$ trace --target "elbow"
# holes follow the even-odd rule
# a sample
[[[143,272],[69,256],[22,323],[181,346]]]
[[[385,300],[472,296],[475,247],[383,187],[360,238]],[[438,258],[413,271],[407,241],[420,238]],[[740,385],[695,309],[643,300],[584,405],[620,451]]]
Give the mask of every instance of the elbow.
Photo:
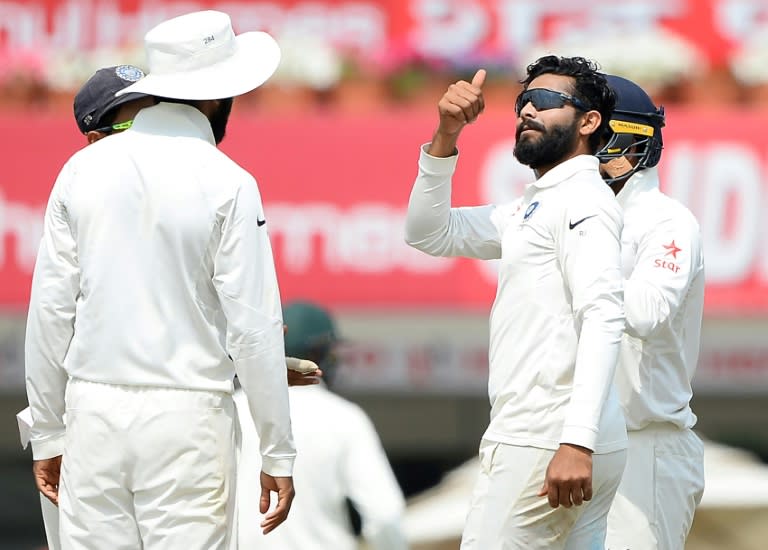
[[[404,236],[404,240],[407,245],[421,251],[425,251],[428,232],[421,227],[418,221],[407,218],[406,220]]]
[[[669,316],[669,308],[663,304],[659,304],[654,307],[642,307],[632,303],[631,300],[625,303],[626,325],[626,332],[631,336],[642,339],[649,337],[659,326],[665,323]]]
[[[640,339],[644,339],[654,332],[660,323],[658,320],[654,319],[649,315],[639,315],[628,311],[626,318],[626,331],[629,335]]]
[[[441,256],[438,248],[432,240],[425,238],[420,238],[406,231],[405,239],[405,243],[409,246],[415,249],[432,256]]]
[[[644,339],[648,337],[669,319],[673,309],[673,304],[657,289],[647,284],[643,284],[639,281],[631,279],[625,282],[624,295],[624,307],[626,319],[626,331],[629,335],[637,338]]]

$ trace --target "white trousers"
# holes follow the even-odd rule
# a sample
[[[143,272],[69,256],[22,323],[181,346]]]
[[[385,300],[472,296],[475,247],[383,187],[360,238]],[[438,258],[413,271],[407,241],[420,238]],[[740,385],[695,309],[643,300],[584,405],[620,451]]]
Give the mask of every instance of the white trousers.
[[[42,513],[47,542],[48,550],[60,550],[61,546],[59,535],[59,508],[44,496],[40,494],[41,509]]]
[[[544,482],[547,467],[554,454],[554,450],[508,445],[483,439],[480,448],[481,473],[475,487],[461,543],[461,550],[560,550],[603,550],[606,531],[606,516],[620,481],[626,458],[626,451],[621,451],[593,456],[593,499],[579,506],[551,508],[546,497],[537,496]]]
[[[608,517],[607,546],[609,550],[682,550],[693,520],[695,509],[702,497],[704,486],[703,444],[691,429],[682,430],[669,424],[656,424],[642,430],[629,432],[628,460],[624,475]]]
[[[234,409],[231,395],[225,393],[109,385],[70,379],[66,394],[67,418],[66,440],[59,494],[59,530],[62,550],[225,550],[229,543],[228,525],[232,522],[234,496],[233,481],[235,462]]]

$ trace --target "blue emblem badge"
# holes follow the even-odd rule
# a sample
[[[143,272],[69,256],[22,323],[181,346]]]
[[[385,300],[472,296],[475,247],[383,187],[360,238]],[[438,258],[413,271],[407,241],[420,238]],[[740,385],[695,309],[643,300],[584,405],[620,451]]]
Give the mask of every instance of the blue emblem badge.
[[[123,80],[131,82],[135,82],[139,80],[145,76],[144,72],[137,67],[130,65],[120,65],[115,68],[115,72],[117,76]]]
[[[539,205],[539,201],[533,201],[528,207],[525,212],[523,217],[523,221],[527,221],[533,214],[535,212]]]

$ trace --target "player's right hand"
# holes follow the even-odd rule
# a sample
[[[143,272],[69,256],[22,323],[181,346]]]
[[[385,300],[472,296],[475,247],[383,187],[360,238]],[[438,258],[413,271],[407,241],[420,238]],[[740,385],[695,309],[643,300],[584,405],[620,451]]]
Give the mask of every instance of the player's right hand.
[[[61,472],[62,454],[55,457],[33,461],[33,474],[38,490],[55,505],[58,506],[58,492]]]
[[[272,476],[262,471],[260,475],[261,490],[260,507],[260,512],[266,515],[260,525],[265,535],[271,532],[287,519],[295,493],[293,485],[292,477],[282,477]],[[277,503],[275,508],[271,512],[267,513],[270,507],[272,491],[277,493]]]
[[[550,507],[555,508],[561,505],[569,509],[573,505],[579,506],[585,501],[591,500],[593,495],[592,480],[592,451],[584,447],[570,444],[561,444],[551,460],[546,471],[545,481],[538,495],[547,496]]]
[[[486,77],[486,72],[483,68],[476,72],[471,83],[461,80],[451,85],[438,103],[438,108],[440,119],[438,132],[447,135],[454,135],[459,133],[466,124],[474,122],[484,109],[484,99],[482,93],[482,87]]]

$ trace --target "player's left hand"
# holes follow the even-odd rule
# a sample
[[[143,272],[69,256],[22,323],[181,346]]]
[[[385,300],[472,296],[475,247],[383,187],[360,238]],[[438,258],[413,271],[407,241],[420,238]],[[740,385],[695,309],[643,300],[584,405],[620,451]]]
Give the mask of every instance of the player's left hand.
[[[288,383],[289,386],[300,386],[318,384],[323,373],[315,363],[311,360],[292,357],[286,357],[285,360],[287,369]]]
[[[298,386],[315,385],[320,383],[322,376],[322,370],[318,369],[314,371],[306,373],[297,372],[291,369],[287,369],[288,386]]]
[[[557,508],[560,504],[568,508],[574,505],[580,505],[585,501],[592,500],[592,451],[581,446],[568,444],[561,444],[549,464],[546,472],[545,481],[537,496],[547,496],[551,508]]]
[[[282,477],[272,476],[262,471],[260,475],[261,489],[260,508],[260,512],[266,515],[261,524],[263,534],[267,534],[276,528],[287,519],[295,493],[292,477]],[[277,504],[273,511],[269,511],[272,491],[277,494]]]
[[[54,504],[58,506],[58,491],[60,478],[62,455],[55,457],[33,461],[33,474],[37,488],[40,492]]]

